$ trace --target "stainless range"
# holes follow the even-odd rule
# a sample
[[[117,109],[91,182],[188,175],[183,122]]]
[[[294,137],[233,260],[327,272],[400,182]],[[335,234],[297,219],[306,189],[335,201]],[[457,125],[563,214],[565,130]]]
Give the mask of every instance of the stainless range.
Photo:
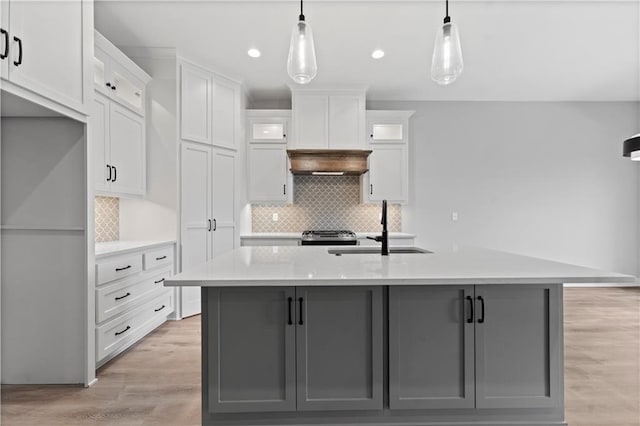
[[[358,241],[356,235],[353,231],[343,230],[307,230],[302,232],[301,245],[357,245]]]

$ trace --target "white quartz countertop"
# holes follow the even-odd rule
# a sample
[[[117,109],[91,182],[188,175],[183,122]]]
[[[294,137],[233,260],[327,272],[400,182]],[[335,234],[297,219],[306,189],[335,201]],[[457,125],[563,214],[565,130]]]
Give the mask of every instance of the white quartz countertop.
[[[431,254],[393,254],[386,256],[375,254],[346,254],[339,256],[329,254],[326,246],[298,246],[268,247],[241,247],[166,280],[165,286],[199,286],[222,287],[263,286],[390,285],[404,285],[481,284],[526,284],[626,282],[635,282],[635,277],[536,258],[485,249],[474,248],[436,251]]]
[[[117,254],[123,254],[144,249],[149,249],[168,245],[177,243],[175,240],[146,240],[144,241],[119,241],[101,242],[95,244],[95,257],[99,258]]]
[[[239,238],[270,239],[301,239],[301,232],[288,232],[286,233],[252,233],[242,234]],[[415,235],[413,234],[401,232],[389,232],[389,238],[398,239],[408,239],[415,238]],[[363,239],[369,236],[373,236],[380,235],[382,232],[356,232],[357,239]]]

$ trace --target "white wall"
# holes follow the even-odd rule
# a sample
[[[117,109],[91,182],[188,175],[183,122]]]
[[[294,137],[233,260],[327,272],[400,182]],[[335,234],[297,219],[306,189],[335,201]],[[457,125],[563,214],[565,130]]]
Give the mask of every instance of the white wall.
[[[120,240],[177,239],[177,214],[178,206],[177,183],[177,169],[178,165],[176,119],[177,105],[175,52],[168,57],[154,58],[139,56],[145,53],[130,49],[128,53],[132,59],[154,78],[147,86],[147,149],[146,153],[147,169],[147,192],[144,200],[122,198],[120,202]],[[158,54],[152,49],[150,54]]]
[[[638,270],[638,222],[639,166],[621,156],[622,140],[640,130],[638,103],[531,103],[465,102],[371,102],[367,109],[416,109],[410,125],[410,204],[404,209],[403,229],[418,234],[417,244],[427,247],[481,246],[635,275]],[[460,214],[457,223],[450,220],[453,210]]]

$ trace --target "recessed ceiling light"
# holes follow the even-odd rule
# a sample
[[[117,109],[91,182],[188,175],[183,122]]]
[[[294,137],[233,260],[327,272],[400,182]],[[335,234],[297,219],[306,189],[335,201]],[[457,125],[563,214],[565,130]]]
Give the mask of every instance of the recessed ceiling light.
[[[250,57],[254,58],[258,58],[261,56],[261,52],[258,49],[252,48],[250,49],[249,49],[247,53]]]
[[[373,51],[371,55],[373,59],[379,59],[383,57],[384,57],[385,53],[384,51],[380,49],[377,49]]]

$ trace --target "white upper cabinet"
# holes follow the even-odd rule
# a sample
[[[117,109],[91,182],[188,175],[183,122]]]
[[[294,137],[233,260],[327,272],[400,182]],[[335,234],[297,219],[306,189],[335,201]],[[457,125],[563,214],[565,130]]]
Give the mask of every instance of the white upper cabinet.
[[[289,203],[293,202],[292,191],[292,176],[289,170],[289,163],[286,144],[290,111],[278,110],[248,110],[246,114],[247,118],[246,132],[248,143],[248,169],[247,192],[250,203],[271,203],[278,204]]]
[[[66,114],[74,116],[78,113],[84,116],[88,115],[90,96],[90,56],[92,40],[93,2],[77,0],[71,1],[30,1],[4,0],[0,5],[2,18],[0,22],[0,58],[2,62],[0,74],[9,84],[3,85],[3,89]]]
[[[145,195],[145,122],[144,118],[131,112],[117,104],[112,103],[110,109],[109,129],[110,141],[110,156],[109,163],[112,168],[111,189],[113,193],[136,195]]]
[[[231,149],[237,149],[237,141],[240,122],[240,85],[233,81],[219,76],[214,73],[187,62],[180,61],[180,104],[181,108],[180,121],[180,136],[182,140],[209,144]]]
[[[95,90],[101,93],[125,107],[142,115],[145,113],[145,88],[151,77],[129,58],[103,36],[95,31],[95,47],[93,63],[93,80]]]
[[[93,81],[95,92],[92,114],[90,120],[90,129],[93,149],[94,169],[94,185],[95,191],[102,194],[119,196],[144,195],[146,188],[146,160],[145,87],[152,78],[99,33],[95,32],[95,55],[93,63]]]
[[[145,195],[145,121],[143,117],[97,93],[94,100],[94,107],[90,122],[94,161],[94,187],[96,192],[108,195]]]
[[[326,91],[292,90],[292,111],[293,137],[289,144],[291,148],[298,149],[365,149],[367,145],[365,134],[365,91]]]
[[[181,101],[180,130],[181,139],[196,142],[211,144],[213,139],[212,134],[212,108],[213,78],[212,74],[193,65],[182,62],[180,65],[180,77],[181,81],[180,88]]]
[[[248,182],[248,194],[250,203],[285,203],[289,201],[289,197],[291,190],[288,186],[288,176],[289,172],[287,168],[288,161],[285,145],[265,144],[254,143],[249,146],[248,155],[248,173],[249,177]]]
[[[383,200],[399,203],[408,203],[408,152],[409,146],[408,121],[414,111],[367,111],[367,131],[370,141],[369,148],[373,151],[369,157],[369,171],[362,176],[362,196],[363,202],[377,202]]]

